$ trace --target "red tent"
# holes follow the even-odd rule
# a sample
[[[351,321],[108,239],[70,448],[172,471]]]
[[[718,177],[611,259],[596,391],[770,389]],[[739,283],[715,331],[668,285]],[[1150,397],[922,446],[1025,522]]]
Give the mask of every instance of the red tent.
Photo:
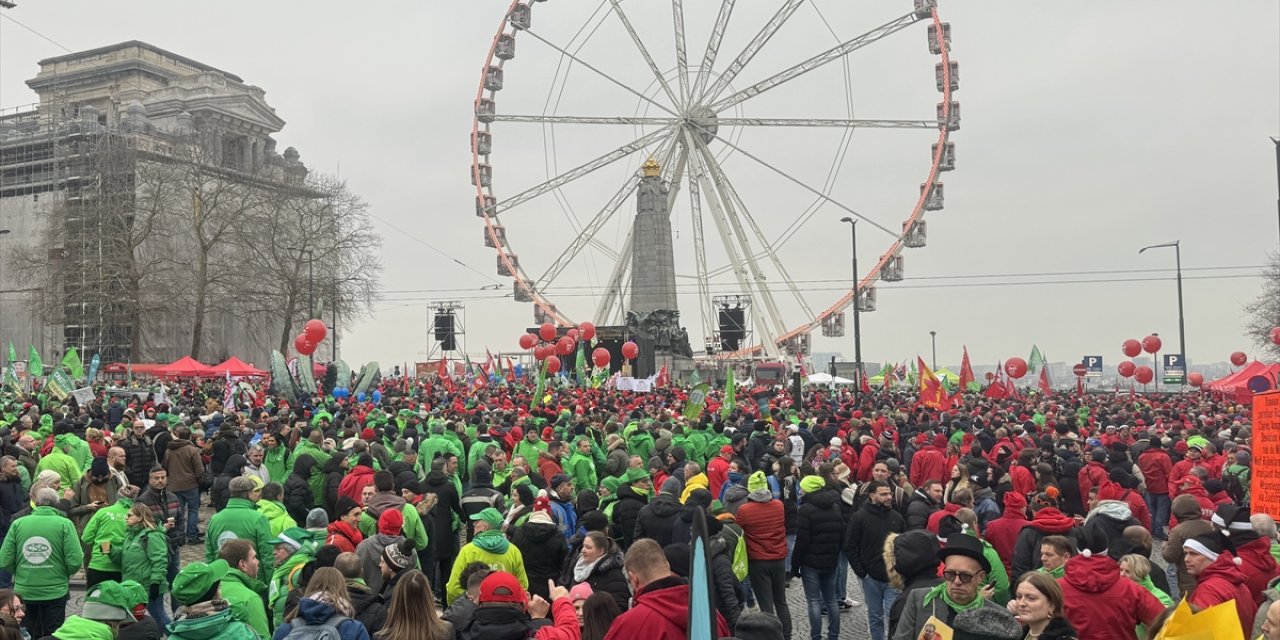
[[[195,360],[189,356],[184,357],[163,367],[158,373],[163,376],[174,377],[213,377],[218,374],[211,368]]]
[[[268,375],[268,372],[254,367],[244,362],[237,357],[233,356],[218,365],[211,366],[214,375],[223,376],[227,375],[245,377],[263,377]]]
[[[1253,393],[1248,387],[1248,383],[1251,378],[1261,375],[1269,379],[1274,386],[1278,374],[1280,374],[1280,364],[1267,365],[1257,361],[1253,361],[1235,372],[1217,380],[1205,383],[1204,388],[1210,391],[1222,394],[1243,403],[1251,402]]]

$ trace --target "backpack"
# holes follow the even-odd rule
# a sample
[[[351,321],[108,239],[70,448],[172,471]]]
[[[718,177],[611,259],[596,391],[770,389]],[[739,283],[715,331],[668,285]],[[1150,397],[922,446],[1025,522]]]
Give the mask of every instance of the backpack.
[[[341,623],[352,620],[350,618],[336,614],[319,624],[302,623],[301,618],[296,618],[292,623],[292,627],[289,633],[285,636],[285,640],[343,640],[338,628]]]
[[[1225,491],[1236,504],[1247,505],[1250,503],[1250,468],[1245,467],[1238,472],[1233,472],[1229,469],[1224,470],[1222,474],[1222,480]]]

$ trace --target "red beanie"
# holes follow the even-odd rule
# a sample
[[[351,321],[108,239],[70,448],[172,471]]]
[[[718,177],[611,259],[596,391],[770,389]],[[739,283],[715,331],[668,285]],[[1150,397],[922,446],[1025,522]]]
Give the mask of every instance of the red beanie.
[[[400,535],[404,524],[404,517],[400,510],[396,509],[388,509],[381,514],[378,520],[378,532],[387,535]]]
[[[1003,497],[1003,503],[1006,511],[1025,511],[1027,504],[1027,498],[1017,491],[1007,491]]]

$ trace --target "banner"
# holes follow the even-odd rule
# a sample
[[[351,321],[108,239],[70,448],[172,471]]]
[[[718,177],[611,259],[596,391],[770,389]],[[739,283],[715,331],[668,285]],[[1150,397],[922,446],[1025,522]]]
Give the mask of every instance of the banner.
[[[87,382],[91,384],[95,379],[100,367],[101,359],[99,354],[95,353],[91,360],[87,376]]]
[[[38,377],[43,376],[43,363],[34,345],[32,345],[29,350],[28,365],[28,370],[32,376]]]
[[[73,383],[65,371],[58,369],[49,376],[44,389],[60,401],[64,400],[72,393],[75,388]]]
[[[91,387],[86,387],[82,388],[76,389],[71,394],[76,400],[78,404],[83,405],[90,403],[94,400],[95,395]]]
[[[68,348],[60,364],[64,368],[68,371],[72,379],[77,380],[84,378],[84,371],[82,362],[75,347],[73,346]]]
[[[1280,390],[1253,395],[1252,414],[1253,436],[1253,465],[1250,492],[1252,513],[1265,513],[1275,518],[1280,518]]]
[[[641,393],[650,393],[656,385],[654,377],[640,379],[632,377],[624,377],[615,374],[614,382],[614,386],[617,390]]]
[[[728,368],[726,379],[726,389],[723,403],[720,414],[722,419],[726,418],[733,412],[736,407],[736,385],[734,372],[734,368],[731,364]]]
[[[10,362],[4,371],[3,383],[5,388],[17,394],[21,394],[23,390],[22,384],[17,375],[14,361]]]
[[[696,386],[691,390],[687,398],[685,409],[683,414],[687,419],[694,420],[698,419],[701,415],[704,409],[707,394],[710,386],[704,383]]]

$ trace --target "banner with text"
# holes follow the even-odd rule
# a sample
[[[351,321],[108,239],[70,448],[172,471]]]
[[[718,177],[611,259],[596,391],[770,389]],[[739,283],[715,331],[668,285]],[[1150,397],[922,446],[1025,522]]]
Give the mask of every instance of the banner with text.
[[[1253,466],[1251,477],[1251,513],[1265,513],[1280,520],[1280,390],[1257,394],[1253,398],[1252,412]]]

